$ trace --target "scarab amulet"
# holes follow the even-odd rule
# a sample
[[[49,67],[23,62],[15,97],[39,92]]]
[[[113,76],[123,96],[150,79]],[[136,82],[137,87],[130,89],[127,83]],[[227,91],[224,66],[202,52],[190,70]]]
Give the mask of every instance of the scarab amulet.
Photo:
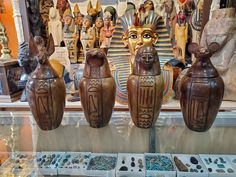
[[[115,102],[115,96],[116,88],[114,79],[111,75],[110,69],[108,63],[105,53],[98,49],[94,49],[86,53],[86,59],[83,77],[80,82],[79,87],[80,94],[82,106],[83,107],[85,116],[91,127],[96,128],[100,128],[106,126],[109,122],[111,118],[112,113]]]
[[[131,115],[133,121],[136,126],[142,128],[148,128],[152,127],[155,123],[159,115],[162,103],[163,98],[164,84],[163,78],[161,72],[159,60],[157,52],[154,47],[150,46],[143,46],[138,50],[136,55],[132,74],[129,76],[127,84],[129,108]]]

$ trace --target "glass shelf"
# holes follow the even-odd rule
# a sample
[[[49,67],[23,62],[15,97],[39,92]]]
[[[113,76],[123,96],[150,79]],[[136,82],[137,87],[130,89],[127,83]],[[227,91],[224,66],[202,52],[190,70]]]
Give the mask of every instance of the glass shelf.
[[[0,115],[0,151],[16,152],[17,151],[37,152],[44,151],[75,151],[82,152],[105,153],[121,153],[125,152],[132,153],[158,152],[163,153],[199,154],[203,153],[218,154],[236,154],[236,127],[236,112],[219,112],[216,121],[210,130],[204,133],[199,133],[188,130],[184,124],[181,112],[161,112],[155,126],[151,129],[142,129],[135,127],[131,120],[129,112],[114,112],[111,120],[109,126],[99,129],[90,128],[84,117],[83,112],[65,112],[61,126],[55,130],[49,131],[43,131],[38,128],[30,112],[25,112],[17,111],[13,112],[3,111]]]

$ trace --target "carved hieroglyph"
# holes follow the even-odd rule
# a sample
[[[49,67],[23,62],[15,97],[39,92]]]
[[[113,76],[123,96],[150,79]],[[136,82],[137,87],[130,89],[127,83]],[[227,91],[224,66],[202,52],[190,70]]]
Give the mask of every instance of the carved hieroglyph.
[[[183,115],[185,123],[189,129],[194,131],[203,132],[208,130],[212,125],[216,117],[220,107],[222,100],[224,92],[224,84],[222,79],[219,75],[217,71],[212,64],[210,60],[211,55],[220,47],[217,43],[213,43],[209,45],[209,49],[201,48],[200,49],[196,43],[190,45],[190,52],[194,54],[196,58],[196,61],[181,80],[180,89],[180,100],[181,108]]]
[[[161,74],[160,64],[158,57],[157,52],[154,47],[150,46],[144,46],[139,49],[135,58],[134,68],[132,73],[129,77],[127,83],[128,97],[129,107],[132,119],[134,123],[137,127],[144,128],[148,128],[152,127],[155,123],[158,117],[162,103],[163,98],[164,84],[163,78]]]
[[[105,53],[98,49],[87,52],[85,65],[83,77],[80,82],[79,87],[81,102],[84,110],[85,116],[91,127],[98,128],[104,127],[109,123],[112,113],[115,102],[115,96],[116,88],[114,79],[111,75],[107,59],[106,58]]]
[[[39,127],[43,130],[51,130],[56,128],[60,126],[63,116],[65,104],[65,100],[66,92],[64,80],[63,78],[59,77],[55,70],[51,66],[48,60],[49,56],[55,51],[52,35],[50,35],[48,45],[46,48],[43,41],[42,37],[35,37],[35,42],[31,37],[30,44],[30,49],[32,56],[37,57],[38,61],[38,65],[36,69],[30,76],[27,83],[26,87],[27,95],[27,99],[30,106],[31,111]]]

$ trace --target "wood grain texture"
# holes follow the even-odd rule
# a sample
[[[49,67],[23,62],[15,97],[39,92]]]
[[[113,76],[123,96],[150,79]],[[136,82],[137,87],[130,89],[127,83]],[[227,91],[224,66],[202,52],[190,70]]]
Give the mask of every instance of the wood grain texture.
[[[131,115],[133,121],[136,126],[142,128],[149,128],[153,126],[158,118],[162,103],[163,98],[164,84],[163,78],[161,74],[160,65],[158,57],[157,52],[154,47],[150,46],[144,46],[139,49],[136,56],[134,65],[133,72],[129,77],[127,84],[128,96],[129,108]]]
[[[210,56],[214,53],[207,50],[203,52],[199,50],[195,44],[195,47],[192,47],[192,53],[194,53],[196,58],[196,62],[192,66],[187,72],[185,76],[181,79],[180,90],[181,93],[180,98],[180,102],[184,120],[188,128],[194,131],[203,132],[208,130],[212,125],[216,117],[220,107],[223,98],[224,90],[224,84],[222,79],[219,75],[217,71],[212,64],[210,60]]]
[[[115,96],[116,88],[114,79],[111,75],[108,63],[105,55],[102,51],[97,49],[98,50],[92,50],[87,52],[84,73],[83,77],[81,80],[79,85],[81,101],[85,116],[91,127],[96,128],[100,128],[106,126],[110,121],[114,106],[115,102]]]
[[[54,52],[54,45],[52,35],[50,35],[47,49],[43,43],[43,39],[39,37],[35,38],[36,42],[31,38],[30,43],[30,49],[32,54],[37,57],[38,61],[38,65],[36,69],[30,76],[26,85],[27,99],[32,113],[39,127],[43,130],[52,130],[59,127],[61,123],[63,117],[65,105],[66,90],[64,80],[63,78],[59,78],[58,74],[53,69],[48,61],[49,56]]]

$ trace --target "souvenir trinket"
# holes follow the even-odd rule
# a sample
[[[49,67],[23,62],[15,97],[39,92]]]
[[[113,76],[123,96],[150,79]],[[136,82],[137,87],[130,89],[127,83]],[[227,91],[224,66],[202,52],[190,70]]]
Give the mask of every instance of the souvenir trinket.
[[[86,57],[86,61],[84,70],[83,77],[80,82],[79,89],[80,87],[80,92],[81,102],[84,110],[85,116],[91,127],[98,128],[104,127],[109,123],[112,113],[115,102],[115,92],[116,88],[114,79],[111,75],[110,70],[107,59],[105,55],[100,49],[95,49],[88,52]]]
[[[25,42],[24,42],[19,45],[18,60],[19,65],[23,67],[24,69],[24,74],[23,72],[20,78],[20,81],[18,82],[18,86],[20,89],[24,89],[20,99],[22,102],[26,102],[27,100],[26,91],[25,87],[29,76],[35,69],[37,65],[37,60],[30,56],[30,52],[28,44]]]
[[[134,177],[138,177],[145,176],[145,172],[144,155],[142,154],[135,154],[119,153],[118,156],[116,171],[116,176],[119,177],[125,176]]]
[[[168,67],[164,67],[166,62],[173,58],[173,47],[165,24],[162,18],[153,11],[146,11],[146,14],[140,13],[136,13],[136,10],[131,9],[126,12],[116,24],[111,43],[107,56],[113,67],[112,66],[113,73],[117,88],[116,93],[116,101],[122,104],[128,104],[128,98],[127,87],[126,83],[129,76],[132,73],[135,56],[137,51],[141,46],[146,45],[153,46],[157,49],[160,62],[161,68],[165,68],[162,71],[163,76],[165,85],[164,96],[163,100],[166,102],[172,93],[173,77],[173,71]],[[146,16],[151,18],[142,18]]]
[[[92,23],[94,24],[95,21],[98,16],[101,16],[102,11],[102,7],[101,6],[100,0],[97,0],[96,4],[96,8],[93,8],[91,0],[89,0],[89,2],[87,6],[87,11],[88,15],[92,17]]]
[[[137,52],[134,64],[133,73],[129,77],[127,82],[127,86],[129,102],[129,107],[132,119],[134,123],[137,127],[144,128],[149,128],[153,126],[158,118],[162,103],[164,87],[163,76],[162,78],[161,72],[158,55],[154,47],[150,46],[142,46]]]
[[[33,174],[35,174],[34,169],[36,169],[37,166],[36,165],[35,156],[30,153],[20,153],[16,152],[18,153],[13,153],[11,154],[9,159],[6,161],[5,162],[1,168],[0,171],[1,176],[8,177],[8,176],[12,177],[17,176],[27,176]],[[31,177],[35,177],[37,176],[33,176]]]
[[[84,16],[80,11],[78,4],[77,3],[74,7],[74,13],[73,11],[74,16],[75,26],[75,31],[74,35],[75,41],[76,46],[74,47],[77,47],[77,59],[79,63],[82,63],[83,62],[85,57],[84,56],[81,40],[80,41],[81,35],[80,37],[81,33],[83,24],[83,20]]]
[[[87,170],[93,170],[106,171],[110,171],[115,169],[117,161],[117,157],[112,155],[108,155],[104,154],[105,155],[94,155],[91,159],[88,166]]]
[[[42,152],[38,154],[37,155],[37,162],[39,170],[43,175],[57,175],[57,169],[62,162],[63,164],[63,159],[65,162],[65,158],[64,160],[63,157],[65,154],[64,152]]]
[[[100,49],[101,47],[106,54],[107,54],[107,52],[110,47],[111,40],[114,29],[111,19],[111,15],[108,11],[106,15],[105,13],[104,24],[105,25],[101,28],[100,41],[101,44]]]
[[[93,49],[94,47],[94,43],[95,37],[93,33],[93,30],[91,26],[92,26],[92,18],[89,16],[85,16],[83,19],[82,28],[80,36],[80,40],[82,44],[84,56],[85,59],[86,55],[86,54],[89,49]]]
[[[166,154],[150,153],[145,153],[145,160],[146,172],[146,176],[155,176],[172,177],[176,177],[176,171],[172,158],[170,154]]]
[[[49,28],[48,28],[50,8],[53,8],[54,6],[53,0],[39,0],[39,11],[41,16],[42,22],[42,30],[43,34],[41,34],[47,38],[49,37],[50,31],[49,33]],[[60,30],[62,28],[61,26]]]
[[[50,7],[49,14],[49,22],[47,23],[48,25],[48,30],[49,34],[52,34],[53,35],[54,43],[55,46],[60,46],[61,43],[63,39],[62,38],[63,34],[62,29],[62,23],[60,18],[61,18],[59,13],[58,9],[57,9],[53,7],[51,9]]]
[[[39,0],[28,0],[28,16],[30,28],[30,32],[34,35],[32,36],[40,36],[44,33],[42,33],[42,28],[43,26],[42,21],[40,17],[39,6]]]
[[[175,26],[175,34],[176,46],[179,51],[179,54],[178,59],[185,64],[186,62],[186,44],[188,40],[188,23],[186,18],[187,18],[185,14],[184,9],[181,9],[178,15],[177,22]]]
[[[201,159],[204,164],[208,170],[209,174],[209,177],[213,177],[223,173],[225,177],[226,176],[228,175],[230,176],[234,176],[236,175],[236,171],[235,171],[233,166],[228,160],[226,157],[227,156],[216,155],[212,155],[200,154]]]
[[[58,174],[61,175],[84,175],[86,172],[90,159],[90,153],[84,153],[78,152],[80,153],[74,152],[67,152],[63,157],[62,161],[59,166],[58,169]]]
[[[176,154],[175,154],[173,154],[175,164],[177,168],[177,176],[193,176],[204,177],[208,176],[208,174],[207,170],[201,160],[199,156],[195,155]]]
[[[52,35],[51,34],[46,48],[43,40],[41,37],[35,37],[35,41],[31,36],[30,45],[30,49],[32,56],[37,57],[38,65],[35,71],[30,76],[26,85],[27,99],[30,106],[31,111],[39,127],[43,130],[51,130],[59,127],[62,120],[64,111],[65,103],[65,98],[66,94],[65,85],[63,78],[59,78],[58,74],[54,70],[51,66],[48,60],[49,56],[55,51]]]
[[[151,155],[145,155],[146,168],[147,170],[160,171],[173,171],[175,170],[174,167],[173,163],[170,157],[169,157],[165,155],[153,155],[149,154]]]
[[[203,48],[199,48],[198,44],[191,44],[189,49],[191,53],[195,53],[196,61],[192,66],[187,72],[185,76],[181,79],[180,90],[181,93],[180,98],[181,109],[183,114],[184,120],[188,128],[194,131],[203,132],[208,130],[212,125],[216,117],[220,107],[223,98],[224,90],[224,84],[216,69],[215,69],[210,60],[211,55],[220,47],[217,43],[212,43],[208,49]]]
[[[77,62],[77,53],[78,55],[77,48],[77,41],[75,37],[73,36],[75,33],[75,25],[73,17],[71,12],[68,8],[64,13],[63,16],[64,24],[63,31],[64,41],[69,53],[69,58],[72,64]]]
[[[94,44],[94,48],[100,48],[101,42],[100,38],[101,34],[101,30],[104,25],[103,19],[101,17],[97,17],[96,21],[95,22],[95,26],[93,27],[93,31],[95,38]]]

